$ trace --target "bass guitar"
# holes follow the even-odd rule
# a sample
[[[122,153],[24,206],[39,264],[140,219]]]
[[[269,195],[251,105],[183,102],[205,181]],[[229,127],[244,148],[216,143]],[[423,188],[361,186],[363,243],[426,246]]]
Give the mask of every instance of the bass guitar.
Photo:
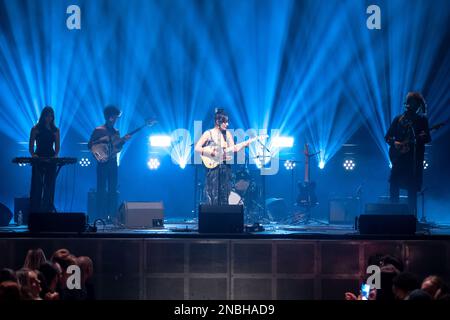
[[[145,127],[154,125],[158,122],[154,119],[150,119],[145,122],[145,124],[133,130],[122,137],[116,136],[106,136],[101,138],[93,143],[90,149],[91,152],[97,161],[101,163],[105,163],[106,162],[122,150],[123,146],[127,140],[125,137],[133,135]]]

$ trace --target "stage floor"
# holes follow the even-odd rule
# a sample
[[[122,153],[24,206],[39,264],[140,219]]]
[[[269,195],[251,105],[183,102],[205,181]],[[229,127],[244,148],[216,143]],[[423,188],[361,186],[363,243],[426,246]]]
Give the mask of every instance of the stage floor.
[[[97,232],[87,232],[76,235],[82,237],[95,237],[134,238],[235,238],[240,239],[244,238],[255,239],[259,238],[272,239],[324,239],[328,238],[333,239],[392,239],[437,238],[446,238],[450,239],[450,224],[436,224],[432,223],[426,224],[418,224],[416,235],[362,235],[357,231],[353,225],[331,224],[321,221],[315,221],[307,224],[303,223],[295,224],[285,224],[275,223],[261,224],[263,230],[259,231],[253,231],[250,225],[246,225],[246,232],[238,234],[211,234],[198,232],[196,220],[171,219],[165,220],[164,227],[147,229],[131,229],[109,224],[104,225],[100,223],[97,224]],[[27,226],[17,226],[12,224],[7,227],[0,227],[0,237],[19,237],[30,236],[34,237],[51,236],[60,237],[65,235],[73,237],[75,234],[59,233],[29,234]]]

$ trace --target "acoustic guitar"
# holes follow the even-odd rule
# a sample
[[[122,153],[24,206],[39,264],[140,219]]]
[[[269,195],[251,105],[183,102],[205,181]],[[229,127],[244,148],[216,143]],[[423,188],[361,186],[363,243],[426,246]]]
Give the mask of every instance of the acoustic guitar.
[[[218,146],[212,145],[203,147],[204,152],[201,156],[202,161],[205,167],[209,169],[213,169],[225,161],[231,161],[231,153],[233,153],[235,148],[247,147],[252,143],[259,139],[267,138],[267,135],[260,135],[262,136],[257,136],[235,145],[234,147],[228,147],[226,141],[224,146],[220,149]],[[215,155],[209,155],[213,153]]]
[[[395,163],[401,156],[402,155],[408,153],[411,149],[411,142],[408,138],[404,140],[400,141],[394,141],[394,143],[389,149],[389,156],[391,163]],[[432,126],[429,128],[430,132],[430,133],[441,128],[442,127],[446,124],[446,122],[442,122]]]

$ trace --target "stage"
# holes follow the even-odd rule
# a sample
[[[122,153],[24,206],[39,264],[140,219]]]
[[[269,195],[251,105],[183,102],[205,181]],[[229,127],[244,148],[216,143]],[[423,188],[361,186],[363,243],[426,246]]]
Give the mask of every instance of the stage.
[[[440,226],[409,236],[392,236],[360,235],[351,225],[329,225],[321,224],[299,225],[265,225],[265,231],[239,234],[198,234],[195,221],[168,221],[162,229],[122,229],[108,225],[94,233],[52,233],[30,234],[25,226],[0,228],[0,267],[7,266],[18,269],[21,265],[28,249],[39,247],[48,255],[60,248],[66,248],[76,256],[86,255],[92,258],[94,266],[96,294],[99,299],[249,299],[257,300],[270,299],[290,300],[295,299],[343,299],[346,291],[357,292],[370,255],[378,254],[391,254],[402,259],[405,265],[405,270],[413,272],[422,277],[432,274],[438,274],[446,278],[450,277],[450,226]]]

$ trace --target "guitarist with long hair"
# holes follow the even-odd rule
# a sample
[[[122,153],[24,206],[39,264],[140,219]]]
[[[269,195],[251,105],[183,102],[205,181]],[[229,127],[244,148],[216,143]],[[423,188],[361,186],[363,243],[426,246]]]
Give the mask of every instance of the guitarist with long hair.
[[[395,117],[385,136],[386,142],[390,145],[389,154],[392,166],[390,178],[390,194],[391,202],[398,202],[400,189],[406,189],[408,193],[408,201],[411,213],[417,215],[417,193],[422,187],[424,152],[425,154],[425,145],[431,141],[430,131],[427,117],[426,116],[426,103],[422,95],[418,92],[409,92],[406,97],[405,108],[405,112],[399,116]]]
[[[97,161],[97,214],[102,217],[106,217],[107,214],[110,214],[116,210],[117,199],[116,199],[118,179],[117,153],[110,153],[106,161]],[[110,145],[113,140],[121,139],[124,143],[132,137],[129,135],[120,138],[119,130],[115,129],[114,126],[117,120],[121,115],[121,111],[115,106],[110,105],[105,107],[103,112],[105,120],[105,124],[96,128],[92,133],[87,147],[90,149],[97,145]]]

